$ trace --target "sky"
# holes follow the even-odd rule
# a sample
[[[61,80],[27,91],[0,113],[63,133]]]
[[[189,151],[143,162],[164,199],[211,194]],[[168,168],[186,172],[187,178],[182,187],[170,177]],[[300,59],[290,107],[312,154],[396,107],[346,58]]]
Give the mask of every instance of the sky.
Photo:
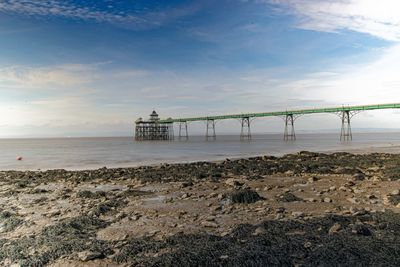
[[[181,0],[160,1],[140,0],[0,0],[0,137],[92,136],[133,135],[134,121],[139,117],[147,118],[154,108],[162,118],[285,110],[289,109],[400,102],[400,0],[203,0],[199,1]],[[353,118],[353,128],[398,128],[399,110],[364,112]],[[332,114],[303,116],[296,121],[296,129],[306,131],[340,129],[340,120]],[[284,130],[281,118],[256,119],[252,126],[254,132],[278,132]],[[238,121],[224,121],[217,124],[217,132],[234,133],[241,131]],[[193,133],[205,132],[205,123],[199,122],[189,126]]]

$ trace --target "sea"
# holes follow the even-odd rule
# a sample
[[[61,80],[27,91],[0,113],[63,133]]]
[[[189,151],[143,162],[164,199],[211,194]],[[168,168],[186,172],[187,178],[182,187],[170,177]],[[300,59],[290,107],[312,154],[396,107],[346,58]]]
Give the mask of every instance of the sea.
[[[219,135],[215,141],[206,141],[204,136],[191,136],[189,140],[157,141],[136,141],[131,137],[104,137],[82,138],[52,138],[30,139],[0,139],[0,170],[37,170],[60,169],[74,170],[93,169],[104,167],[110,168],[121,167],[132,167],[144,165],[153,165],[163,163],[175,163],[201,161],[217,161],[229,158],[238,158],[265,155],[279,156],[290,153],[295,153],[300,151],[329,152],[343,151],[360,153],[378,150],[396,153],[400,145],[400,133],[390,132],[392,133],[353,133],[353,141],[341,142],[337,133],[297,134],[297,141],[284,141],[281,134],[253,135],[252,140],[241,141],[237,135]],[[22,160],[17,160],[17,157],[22,157]]]

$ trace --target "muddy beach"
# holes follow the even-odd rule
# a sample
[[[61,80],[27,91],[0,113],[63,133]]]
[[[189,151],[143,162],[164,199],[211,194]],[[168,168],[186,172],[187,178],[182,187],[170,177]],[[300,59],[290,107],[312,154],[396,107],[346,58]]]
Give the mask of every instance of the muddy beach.
[[[183,164],[168,164],[156,166],[78,171],[53,170],[45,171],[0,171],[0,262],[2,266],[339,266],[400,266],[400,155],[383,153],[361,154],[338,153],[328,154],[300,152],[280,157],[267,156],[233,160],[226,160],[218,163],[202,162]]]

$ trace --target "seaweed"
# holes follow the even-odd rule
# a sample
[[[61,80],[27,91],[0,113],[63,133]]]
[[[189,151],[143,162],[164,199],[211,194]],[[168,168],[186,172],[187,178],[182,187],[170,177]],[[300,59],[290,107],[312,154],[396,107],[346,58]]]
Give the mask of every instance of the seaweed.
[[[7,232],[12,231],[24,222],[24,220],[20,219],[17,215],[11,212],[7,211],[4,211],[0,212],[0,224],[3,229],[2,230],[2,231]]]
[[[248,189],[241,189],[233,191],[230,195],[230,198],[233,203],[253,203],[263,199],[256,191]]]
[[[125,202],[121,200],[117,199],[113,199],[103,202],[98,204],[98,205],[93,208],[93,213],[98,216],[102,214],[105,214],[115,210],[118,207],[124,204]]]
[[[97,218],[86,216],[81,216],[67,219],[57,224],[45,227],[40,234],[34,237],[30,236],[19,239],[3,244],[0,254],[0,260],[9,259],[13,262],[19,262],[21,266],[43,266],[63,256],[70,255],[75,252],[79,252],[85,250],[96,251],[104,255],[108,255],[112,254],[112,250],[107,242],[101,241],[95,239],[96,233],[98,229],[106,227],[109,224]],[[34,247],[35,252],[32,255],[31,251]]]
[[[80,191],[77,193],[77,197],[84,198],[97,198],[106,197],[106,192],[102,191],[97,191],[93,192],[88,190],[82,190],[84,191]]]
[[[113,259],[118,263],[127,262],[133,266],[174,266],[178,267],[203,266],[339,266],[400,266],[400,249],[398,245],[400,241],[400,214],[390,213],[382,213],[348,217],[332,215],[307,221],[290,220],[286,221],[266,221],[259,225],[241,225],[236,228],[228,235],[222,237],[210,234],[176,234],[164,240],[146,239],[132,239]],[[340,223],[343,230],[333,235],[328,230],[334,223]],[[262,226],[266,231],[258,235],[253,235],[256,228]],[[388,226],[382,228],[382,224]]]

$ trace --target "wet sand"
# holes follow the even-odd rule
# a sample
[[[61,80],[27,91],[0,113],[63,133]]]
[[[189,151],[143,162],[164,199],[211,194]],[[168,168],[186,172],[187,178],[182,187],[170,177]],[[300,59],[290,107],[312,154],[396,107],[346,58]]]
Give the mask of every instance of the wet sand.
[[[121,266],[366,266],[400,266],[400,155],[384,153],[360,154],[338,153],[328,154],[302,152],[281,157],[264,156],[244,159],[151,166],[83,171],[50,170],[41,172],[29,171],[0,171],[0,202],[2,206],[0,216],[0,262],[5,266]]]

